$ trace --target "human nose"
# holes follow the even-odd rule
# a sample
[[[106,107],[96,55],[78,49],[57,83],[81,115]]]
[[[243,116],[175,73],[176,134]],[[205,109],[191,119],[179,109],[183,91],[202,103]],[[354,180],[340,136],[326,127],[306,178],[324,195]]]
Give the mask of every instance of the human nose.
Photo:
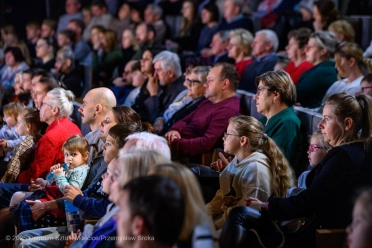
[[[323,125],[323,119],[321,120],[320,121],[317,126],[318,129],[323,129],[324,128]]]

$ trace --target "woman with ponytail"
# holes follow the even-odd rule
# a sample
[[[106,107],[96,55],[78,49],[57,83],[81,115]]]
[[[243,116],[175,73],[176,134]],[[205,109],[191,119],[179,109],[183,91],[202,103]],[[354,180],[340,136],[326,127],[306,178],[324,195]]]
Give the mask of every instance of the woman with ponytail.
[[[285,197],[287,190],[294,185],[294,179],[291,167],[280,149],[272,139],[264,133],[264,129],[261,123],[253,117],[240,115],[229,119],[229,125],[223,139],[224,143],[224,152],[235,155],[235,157],[220,174],[220,190],[217,191],[216,195],[207,206],[210,215],[215,216],[222,214],[221,218],[214,222],[217,229],[222,228],[228,214],[233,207],[246,205],[245,199],[252,197],[258,198],[263,201],[267,201],[271,196],[276,197]]]
[[[330,96],[337,93],[346,93],[353,96],[362,90],[360,85],[363,78],[362,70],[365,69],[368,71],[372,71],[372,60],[363,57],[363,52],[359,45],[352,42],[348,42],[338,47],[335,53],[336,66],[335,66],[338,71],[339,77],[343,79],[335,82],[328,90],[322,103]]]
[[[271,198],[268,202],[264,203],[255,198],[248,198],[246,207],[232,209],[220,236],[225,237],[222,248],[229,242],[229,247],[243,247],[242,243],[234,245],[238,242],[248,242],[237,237],[246,236],[247,232],[243,233],[247,226],[252,226],[252,222],[247,221],[247,214],[251,208],[261,211],[261,219],[284,220],[291,220],[306,216],[313,216],[312,221],[301,228],[301,232],[285,236],[285,245],[289,247],[315,247],[315,229],[345,229],[351,221],[352,205],[352,200],[355,188],[370,185],[372,177],[372,158],[371,154],[372,124],[372,98],[366,95],[352,96],[342,93],[330,96],[326,101],[323,111],[323,117],[318,126],[321,131],[325,141],[332,146],[323,159],[309,174],[306,181],[307,189],[294,196],[287,198]]]

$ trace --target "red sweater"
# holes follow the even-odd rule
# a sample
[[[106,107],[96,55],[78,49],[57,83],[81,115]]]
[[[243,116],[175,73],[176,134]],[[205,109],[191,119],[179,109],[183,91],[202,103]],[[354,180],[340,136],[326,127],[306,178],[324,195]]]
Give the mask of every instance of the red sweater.
[[[296,67],[293,61],[291,61],[287,66],[285,69],[285,70],[291,77],[295,85],[296,85],[301,75],[308,70],[313,67],[313,64],[307,61],[304,61]]]
[[[235,96],[215,104],[208,100],[204,100],[198,107],[197,109],[181,120],[177,122],[172,126],[171,130],[175,130],[179,132],[182,138],[176,139],[172,142],[172,149],[178,150],[185,155],[193,155],[202,154],[211,151],[215,145],[222,137],[228,126],[228,120],[234,116],[239,115],[240,111],[240,100]]]
[[[62,151],[62,146],[65,141],[71,136],[77,134],[81,135],[81,131],[78,127],[65,117],[56,120],[51,123],[46,130],[46,132],[38,142],[35,151],[35,158],[33,162],[30,167],[26,170],[21,172],[18,176],[18,183],[25,184],[30,184],[31,180],[35,180],[37,178],[45,178],[50,169],[51,166],[60,163],[64,163],[64,155]]]
[[[241,61],[235,64],[235,67],[238,73],[239,79],[240,81],[242,78],[243,74],[246,67],[251,64],[254,60],[253,58],[249,58],[251,59]]]

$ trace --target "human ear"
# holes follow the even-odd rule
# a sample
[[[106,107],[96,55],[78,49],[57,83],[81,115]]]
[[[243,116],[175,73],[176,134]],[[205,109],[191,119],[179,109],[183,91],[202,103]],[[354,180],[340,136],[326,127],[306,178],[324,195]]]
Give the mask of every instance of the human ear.
[[[135,216],[132,220],[132,224],[131,229],[132,227],[132,232],[134,236],[138,236],[144,233],[146,226],[145,228],[145,223],[144,219],[140,216]]]
[[[347,117],[346,119],[345,117],[344,124],[345,131],[347,131],[351,129],[353,124],[353,120],[349,117]]]
[[[249,146],[249,139],[245,136],[241,136],[240,139],[240,147],[241,147],[248,144]]]

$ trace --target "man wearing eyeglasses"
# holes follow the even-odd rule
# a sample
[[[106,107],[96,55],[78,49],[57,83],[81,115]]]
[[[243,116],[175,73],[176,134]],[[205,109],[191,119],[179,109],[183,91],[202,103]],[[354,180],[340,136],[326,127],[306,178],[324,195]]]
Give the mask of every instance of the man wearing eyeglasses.
[[[205,90],[204,96],[208,99],[201,103],[197,109],[181,120],[177,122],[171,127],[170,131],[165,134],[165,137],[168,141],[172,150],[172,160],[181,158],[180,161],[188,155],[189,162],[201,163],[201,154],[212,151],[222,141],[223,134],[228,125],[228,120],[232,117],[238,115],[240,111],[240,103],[235,94],[238,84],[238,75],[234,66],[227,63],[217,63],[208,74],[206,83],[204,84]]]

